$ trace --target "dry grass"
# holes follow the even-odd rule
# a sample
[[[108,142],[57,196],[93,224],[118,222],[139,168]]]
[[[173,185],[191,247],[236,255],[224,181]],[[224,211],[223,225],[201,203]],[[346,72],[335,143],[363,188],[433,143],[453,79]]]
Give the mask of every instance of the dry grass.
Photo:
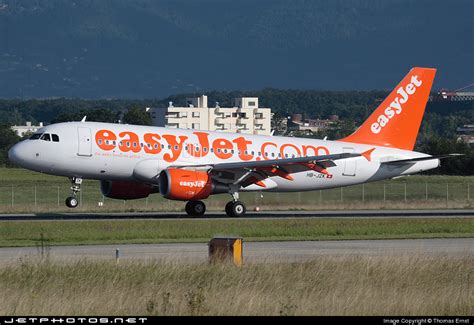
[[[407,256],[381,256],[365,257],[357,256],[323,257],[311,262],[290,264],[253,264],[238,268],[228,265],[209,266],[205,264],[191,265],[148,262],[133,262],[117,265],[112,263],[83,261],[64,264],[49,262],[35,263],[21,261],[14,265],[0,268],[0,314],[5,315],[223,315],[468,315],[474,314],[474,294],[473,290],[474,266],[472,256],[454,257],[437,255],[432,257],[411,255]]]

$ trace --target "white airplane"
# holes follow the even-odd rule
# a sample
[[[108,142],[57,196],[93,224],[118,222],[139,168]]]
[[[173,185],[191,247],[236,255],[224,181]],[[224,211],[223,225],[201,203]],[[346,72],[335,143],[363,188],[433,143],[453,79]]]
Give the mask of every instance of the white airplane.
[[[365,122],[351,136],[335,141],[284,137],[251,135],[92,122],[85,121],[53,124],[42,128],[29,139],[14,145],[8,153],[10,160],[22,167],[44,173],[69,177],[72,183],[72,195],[66,199],[66,205],[72,208],[78,205],[77,195],[83,179],[100,179],[102,192],[106,197],[118,199],[139,199],[158,192],[167,199],[187,201],[185,209],[189,216],[202,216],[207,208],[202,200],[214,194],[229,193],[233,198],[225,207],[226,214],[235,218],[246,214],[245,204],[239,201],[239,192],[248,191],[288,192],[326,189],[377,181],[420,172],[439,167],[440,159],[454,155],[433,156],[413,151],[414,146],[436,71],[430,68],[413,68]]]

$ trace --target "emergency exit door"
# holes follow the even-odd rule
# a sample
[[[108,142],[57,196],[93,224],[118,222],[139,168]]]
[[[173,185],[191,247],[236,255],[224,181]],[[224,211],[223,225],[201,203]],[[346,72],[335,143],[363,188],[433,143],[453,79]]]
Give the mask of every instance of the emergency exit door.
[[[356,174],[357,161],[356,158],[349,158],[343,160],[344,162],[344,166],[343,175],[346,176],[355,176]],[[343,152],[346,153],[354,153],[354,148],[343,148]]]

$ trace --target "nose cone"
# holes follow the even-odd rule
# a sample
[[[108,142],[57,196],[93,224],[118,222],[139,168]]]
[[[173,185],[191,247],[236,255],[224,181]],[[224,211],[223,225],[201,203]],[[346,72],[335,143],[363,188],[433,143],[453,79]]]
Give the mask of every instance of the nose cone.
[[[25,162],[26,154],[24,146],[24,144],[20,142],[20,143],[15,144],[8,152],[8,157],[10,161],[16,164],[21,166]]]

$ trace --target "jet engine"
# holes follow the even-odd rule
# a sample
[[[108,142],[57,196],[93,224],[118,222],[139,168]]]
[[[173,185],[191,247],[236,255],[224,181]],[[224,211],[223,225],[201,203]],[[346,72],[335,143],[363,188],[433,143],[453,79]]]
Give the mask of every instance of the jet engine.
[[[205,199],[212,194],[229,193],[229,186],[223,183],[213,180],[206,171],[195,171],[173,168],[172,168],[161,171],[159,179],[159,184],[160,192],[165,198],[174,200],[191,201]]]
[[[157,189],[150,185],[136,182],[116,181],[106,181],[102,180],[100,184],[101,191],[103,195],[109,198],[130,200],[133,199],[139,199],[148,197],[152,193],[158,192]]]

